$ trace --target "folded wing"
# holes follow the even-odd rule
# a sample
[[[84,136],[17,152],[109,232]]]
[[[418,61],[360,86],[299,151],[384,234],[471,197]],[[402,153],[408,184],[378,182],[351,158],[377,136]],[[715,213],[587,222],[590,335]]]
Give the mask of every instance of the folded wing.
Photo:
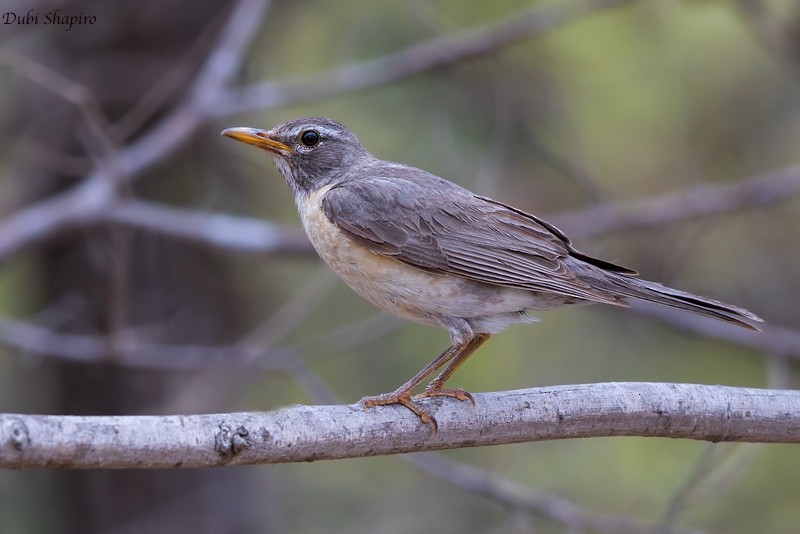
[[[490,199],[478,196],[456,185],[415,169],[403,166],[401,176],[381,175],[345,181],[329,190],[322,202],[325,214],[344,233],[373,252],[391,257],[420,269],[456,275],[484,283],[552,293],[579,299],[625,305],[624,299],[618,293],[595,287],[590,283],[599,269],[631,277],[635,272],[617,265],[586,256],[573,249],[569,240],[560,230],[534,216]],[[595,271],[593,276],[584,277],[582,271]]]

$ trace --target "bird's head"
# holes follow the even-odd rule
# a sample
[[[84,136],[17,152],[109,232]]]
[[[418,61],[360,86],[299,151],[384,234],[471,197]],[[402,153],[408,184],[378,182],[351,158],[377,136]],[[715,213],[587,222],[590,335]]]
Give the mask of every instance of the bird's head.
[[[220,132],[224,135],[241,142],[252,145],[270,152],[277,166],[296,196],[308,194],[326,185],[340,180],[367,158],[371,158],[370,154],[364,149],[355,135],[339,122],[325,118],[304,118],[293,120],[279,125],[270,130],[244,127],[230,128]]]

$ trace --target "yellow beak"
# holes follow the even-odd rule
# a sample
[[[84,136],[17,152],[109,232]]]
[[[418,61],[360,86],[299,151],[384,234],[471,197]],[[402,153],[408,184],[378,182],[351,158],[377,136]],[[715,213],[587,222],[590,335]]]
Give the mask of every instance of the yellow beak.
[[[221,134],[235,140],[267,150],[274,153],[289,152],[295,152],[291,147],[283,143],[273,139],[270,131],[254,128],[242,127],[224,129]]]

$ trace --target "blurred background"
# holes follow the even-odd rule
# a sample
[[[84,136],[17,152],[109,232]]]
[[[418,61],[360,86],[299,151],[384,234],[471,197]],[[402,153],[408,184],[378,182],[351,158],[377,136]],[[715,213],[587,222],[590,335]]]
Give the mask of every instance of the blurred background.
[[[614,381],[682,382],[777,388],[798,387],[800,296],[800,9],[790,0],[689,0],[674,2],[597,0],[462,2],[456,0],[364,2],[59,0],[2,1],[0,11],[23,17],[33,8],[37,23],[0,25],[0,412],[64,414],[156,414],[268,410],[291,403],[348,402],[396,388],[448,345],[446,332],[407,323],[377,311],[336,280],[305,243],[288,187],[265,154],[218,136],[226,126],[271,126],[297,116],[328,116],[343,121],[377,157],[415,165],[561,225],[582,251],[638,269],[646,278],[746,307],[768,321],[760,337],[705,319],[649,309],[622,310],[598,306],[541,313],[541,324],[514,327],[485,345],[449,382],[474,392],[574,383]],[[603,438],[449,451],[442,454],[190,471],[0,472],[0,532],[9,532],[471,532],[620,532],[670,528],[717,532],[794,532],[800,520],[800,448],[784,445],[716,444],[664,439]],[[81,24],[46,24],[45,16],[58,10],[57,16],[86,16]]]

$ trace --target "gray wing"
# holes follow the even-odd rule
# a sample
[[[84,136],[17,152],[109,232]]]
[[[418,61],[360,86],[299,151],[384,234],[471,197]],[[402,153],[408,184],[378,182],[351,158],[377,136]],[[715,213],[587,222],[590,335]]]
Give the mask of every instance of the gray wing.
[[[376,253],[391,257],[418,268],[434,272],[453,274],[481,282],[557,294],[580,299],[617,304],[625,304],[618,293],[594,287],[588,282],[598,276],[598,270],[634,276],[635,271],[586,256],[573,249],[569,240],[560,230],[534,216],[490,199],[477,196],[463,188],[417,169],[398,166],[393,174],[348,180],[331,188],[322,200],[322,207],[329,220],[352,239]]]

